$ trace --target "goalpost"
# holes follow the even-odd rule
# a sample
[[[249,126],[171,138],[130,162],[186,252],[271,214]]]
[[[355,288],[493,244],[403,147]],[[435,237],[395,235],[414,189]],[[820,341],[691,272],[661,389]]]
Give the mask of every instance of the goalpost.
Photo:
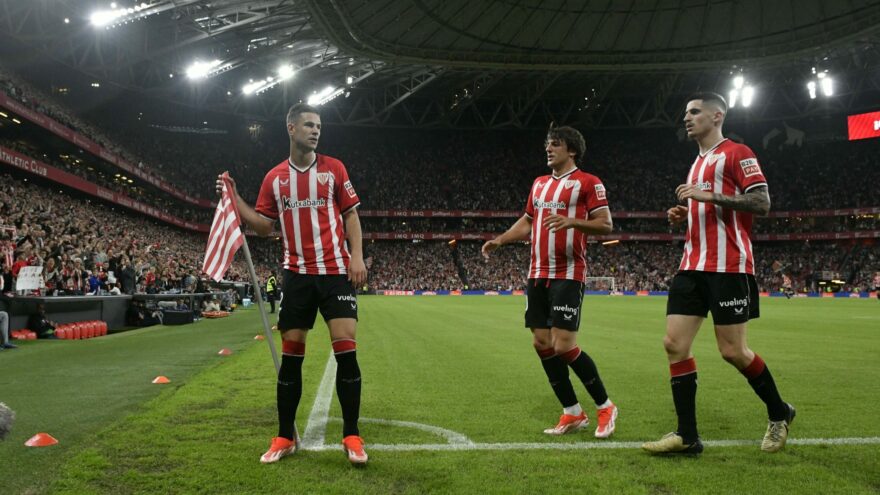
[[[585,290],[594,291],[609,291],[613,293],[617,292],[616,285],[614,277],[586,277]]]

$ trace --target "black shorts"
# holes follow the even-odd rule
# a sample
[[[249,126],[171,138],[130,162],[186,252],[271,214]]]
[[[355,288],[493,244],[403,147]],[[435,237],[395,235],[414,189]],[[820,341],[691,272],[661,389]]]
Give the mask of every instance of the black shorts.
[[[525,326],[529,328],[550,328],[554,327],[577,332],[579,326],[584,289],[584,284],[580,281],[560,279],[528,279],[527,286],[527,303],[525,315]]]
[[[306,275],[285,271],[283,281],[278,323],[279,330],[302,329],[307,330],[313,328],[317,313],[319,309],[325,321],[340,318],[352,318],[357,319],[357,305],[356,292],[346,275]]]
[[[667,304],[667,315],[689,315],[706,317],[710,310],[715,324],[720,325],[740,324],[759,317],[759,292],[755,277],[749,274],[704,272],[698,271],[679,271],[674,278],[670,286]]]

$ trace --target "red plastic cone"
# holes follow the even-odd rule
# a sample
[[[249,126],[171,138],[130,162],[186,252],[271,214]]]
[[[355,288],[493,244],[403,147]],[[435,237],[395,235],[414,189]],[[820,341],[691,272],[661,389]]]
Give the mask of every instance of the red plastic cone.
[[[53,437],[47,433],[40,432],[35,435],[29,439],[25,442],[25,446],[32,447],[44,447],[53,445],[58,443],[58,440]]]
[[[263,340],[266,338],[262,335],[259,335],[259,334],[254,337],[254,340]]]
[[[231,355],[232,353],[232,351],[230,349],[226,348],[222,348],[218,353],[218,355],[225,356]]]
[[[170,383],[170,381],[167,377],[160,375],[155,378],[152,382],[154,384],[165,384]]]

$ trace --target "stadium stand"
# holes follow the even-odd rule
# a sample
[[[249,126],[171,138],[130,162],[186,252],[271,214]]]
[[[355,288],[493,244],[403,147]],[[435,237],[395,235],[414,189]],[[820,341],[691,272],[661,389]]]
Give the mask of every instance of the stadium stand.
[[[536,176],[544,173],[540,132],[475,132],[332,128],[323,137],[322,149],[346,162],[362,201],[362,221],[367,237],[390,239],[368,242],[367,253],[371,266],[368,290],[522,290],[529,254],[525,245],[506,248],[489,264],[481,258],[477,240],[505,230],[522,211],[525,193]],[[177,217],[180,226],[207,228],[212,212],[213,178],[226,169],[237,179],[242,196],[253,201],[263,173],[286,154],[282,129],[268,130],[256,139],[249,135],[177,134],[146,127],[138,120],[97,112],[88,120],[76,115],[57,100],[7,70],[0,68],[0,91],[32,110],[86,136],[145,174],[121,179],[105,156],[86,153],[36,125],[3,137],[0,146]],[[65,188],[57,193],[48,181],[25,182],[29,174],[4,175],[0,222],[7,230],[4,249],[11,252],[12,261],[4,263],[7,292],[14,282],[15,263],[43,265],[47,294],[94,292],[93,274],[105,291],[108,271],[119,272],[121,261],[129,259],[135,278],[125,292],[184,291],[197,276],[204,234],[167,227],[116,206]],[[754,232],[771,236],[801,234],[797,241],[758,244],[759,282],[768,291],[780,286],[782,270],[792,277],[796,291],[819,291],[822,274],[834,274],[842,290],[871,290],[880,258],[873,233],[880,227],[877,212],[865,207],[877,201],[876,188],[850,188],[851,183],[880,184],[880,169],[870,166],[875,144],[825,141],[757,150],[770,184],[774,216],[757,220]],[[594,245],[589,249],[590,276],[615,278],[620,291],[663,291],[678,265],[681,231],[667,225],[663,211],[673,203],[672,194],[693,154],[693,146],[667,131],[639,131],[635,133],[594,132],[587,135],[588,149],[584,167],[604,180],[615,215],[615,234],[646,234],[656,242],[626,242],[613,246]],[[281,256],[279,242],[255,239],[251,241],[262,274],[276,266]],[[390,217],[389,209],[402,214],[414,210],[483,211],[483,217]],[[444,241],[421,240],[424,234],[470,235],[471,240],[451,246]],[[230,280],[245,279],[241,263],[230,270]],[[828,242],[841,234],[872,239]],[[185,200],[170,190],[184,191],[192,196]],[[406,233],[407,241],[392,240]],[[52,202],[34,200],[51,196]]]

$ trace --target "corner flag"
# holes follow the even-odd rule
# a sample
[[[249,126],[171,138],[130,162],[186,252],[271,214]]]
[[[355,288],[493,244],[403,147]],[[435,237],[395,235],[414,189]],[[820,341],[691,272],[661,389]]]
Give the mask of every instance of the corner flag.
[[[222,195],[215,211],[215,215],[210,229],[207,248],[203,265],[203,271],[209,275],[212,279],[219,282],[224,276],[232,262],[234,255],[244,242],[244,237],[241,231],[240,220],[231,182],[226,172],[222,177],[223,184]]]

